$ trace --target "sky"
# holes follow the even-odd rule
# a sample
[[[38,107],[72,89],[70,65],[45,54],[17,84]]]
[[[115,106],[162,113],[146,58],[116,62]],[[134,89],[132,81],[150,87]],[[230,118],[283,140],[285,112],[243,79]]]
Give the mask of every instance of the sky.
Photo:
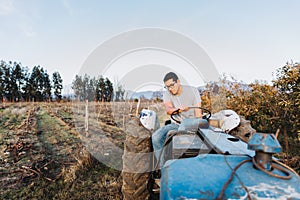
[[[180,0],[149,1],[143,0],[114,0],[110,1],[98,0],[83,1],[79,0],[54,0],[50,1],[28,0],[24,1],[18,0],[0,0],[0,60],[21,62],[25,66],[32,67],[38,65],[42,66],[51,74],[56,71],[60,72],[64,81],[64,85],[71,84],[76,74],[78,74],[86,60],[97,47],[119,34],[137,29],[153,27],[175,31],[188,37],[199,45],[205,51],[212,61],[220,74],[232,75],[238,80],[249,83],[259,80],[263,80],[269,82],[274,78],[272,74],[287,62],[300,62],[300,28],[299,24],[300,18],[300,1],[296,0],[193,0],[186,1]]]

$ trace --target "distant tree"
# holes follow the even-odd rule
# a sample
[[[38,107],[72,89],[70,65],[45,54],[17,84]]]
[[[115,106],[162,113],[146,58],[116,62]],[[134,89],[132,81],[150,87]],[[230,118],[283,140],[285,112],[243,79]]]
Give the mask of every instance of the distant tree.
[[[54,93],[55,96],[57,100],[61,100],[62,99],[62,95],[61,95],[63,87],[62,84],[63,81],[61,77],[59,72],[54,72],[52,76],[53,87]]]
[[[74,91],[76,98],[81,101],[86,100],[93,101],[95,97],[95,88],[96,82],[95,78],[90,78],[86,73],[83,77],[78,75],[75,76],[75,80],[72,83],[72,88]]]
[[[7,63],[9,64],[6,63],[4,64],[2,69],[3,71],[3,84],[4,82],[3,87],[4,85],[3,95],[6,99],[8,101],[13,101],[12,87],[13,87],[12,85],[13,83],[10,77],[11,77],[11,68],[12,68],[11,66],[12,62]]]
[[[113,93],[114,92],[113,89],[113,85],[111,81],[107,78],[105,80],[105,101],[108,102],[112,101]]]
[[[290,133],[289,137],[296,138],[300,135],[300,111],[299,113],[300,107],[300,64],[288,63],[286,65],[278,69],[276,73],[276,80],[273,81],[273,84],[277,89],[279,93],[277,97],[278,101],[279,113],[281,120],[281,124],[280,125],[285,133]]]
[[[82,92],[83,100],[87,100],[88,95],[87,91],[88,89],[88,85],[90,77],[89,77],[86,73],[82,79],[83,80],[82,84],[83,82],[82,88]]]
[[[105,97],[104,99],[105,93],[105,78],[104,80],[103,76],[101,76],[97,79],[96,83],[95,94],[95,100],[98,101],[105,101]]]
[[[263,82],[256,81],[255,83],[249,84],[249,88],[246,89],[241,86],[243,85],[237,85],[234,87],[227,91],[227,103],[228,109],[234,110],[239,114],[244,116],[251,121],[253,126],[257,131],[264,132],[274,133],[278,127],[278,112],[276,102],[276,97],[278,93],[276,89],[273,86]]]
[[[30,100],[33,101],[37,100],[38,92],[38,82],[40,74],[40,72],[39,68],[35,66],[32,71],[32,72],[30,76],[29,82],[30,90],[29,89],[30,93]]]
[[[201,91],[198,89],[200,95],[201,93],[201,101],[202,99],[201,105],[209,110],[214,113],[224,109],[226,109],[226,95],[228,88],[233,86],[233,82],[229,81],[227,77],[222,77],[224,78],[220,78],[219,82],[210,82],[205,85],[206,89]],[[229,92],[231,91],[230,89]]]
[[[22,63],[18,63],[14,62],[14,63],[11,75],[12,87],[13,101],[20,101],[22,97],[22,86],[24,82],[24,70],[21,64]]]
[[[0,101],[6,100],[12,102],[24,100],[27,101],[40,101],[51,100],[52,96],[51,92],[52,90],[51,81],[49,75],[45,69],[39,66],[34,66],[30,74],[28,67],[23,67],[20,62],[14,62],[10,61],[7,63],[1,59],[0,64]],[[55,85],[56,89],[56,92],[59,92],[59,85],[62,81],[61,77],[59,76]]]
[[[72,83],[72,88],[74,91],[76,97],[81,101],[85,100],[94,101],[111,101],[113,96],[113,85],[109,79],[105,77],[105,79],[101,76],[97,79],[93,77],[92,78],[86,74],[83,77],[78,75],[75,76],[75,80]]]
[[[42,69],[41,68],[42,75],[42,79],[43,87],[42,92],[43,100],[51,101],[52,97],[51,88],[52,90],[50,78],[47,72]]]
[[[75,97],[80,101],[84,100],[83,93],[83,81],[81,76],[77,75],[75,76],[75,80],[73,80],[72,84],[72,88],[74,91]]]
[[[29,69],[28,68],[24,68],[24,72],[23,70],[24,76],[24,83],[22,88],[23,92],[22,97],[23,95],[23,99],[25,99],[25,101],[29,102],[31,97],[31,92],[30,77]]]
[[[51,100],[51,85],[49,76],[45,70],[41,67],[39,66],[35,66],[33,69],[28,82],[28,88],[30,92],[30,100],[38,101]]]
[[[42,86],[40,82],[41,82],[41,77],[40,66],[34,66],[34,67],[30,76],[29,81],[30,101],[41,101],[42,99],[41,88]]]
[[[82,100],[84,100],[93,101],[95,97],[95,78],[92,78],[88,75],[86,73],[82,79],[82,85],[81,90]]]
[[[90,101],[94,101],[95,99],[95,91],[96,79],[94,78],[89,79],[86,83],[86,99]]]
[[[2,59],[0,62],[0,99],[1,103],[3,101],[4,93],[5,86],[4,77],[4,69],[3,71],[5,64],[5,63]]]
[[[4,70],[3,70],[5,63],[2,59],[0,62],[0,99],[1,103],[3,101],[4,87]]]
[[[18,90],[17,77],[16,77],[18,72],[17,72],[20,68],[18,64],[17,66],[15,62],[13,65],[15,66],[12,66],[14,67],[10,66],[10,78],[9,76],[10,80],[9,79],[10,83],[10,90],[11,98],[11,102],[15,102],[18,98],[17,95],[18,97]]]
[[[114,95],[114,100],[117,101],[123,101],[124,99],[125,90],[121,84],[119,83],[117,83]]]

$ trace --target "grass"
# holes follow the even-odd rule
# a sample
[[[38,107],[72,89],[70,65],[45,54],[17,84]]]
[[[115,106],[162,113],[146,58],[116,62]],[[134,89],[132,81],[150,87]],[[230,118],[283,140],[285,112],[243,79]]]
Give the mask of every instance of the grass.
[[[26,117],[26,110],[21,111],[23,112],[18,112],[14,109],[7,108],[4,110],[2,110],[0,114],[1,114],[0,125],[0,130],[11,129],[13,129],[20,125],[22,122]]]
[[[121,194],[119,188],[114,186],[120,182],[119,173],[101,164],[102,163],[94,162],[90,167],[84,168],[77,172],[77,178],[73,181],[65,181],[61,178],[53,182],[50,182],[44,179],[41,179],[26,186],[24,186],[16,190],[9,190],[0,196],[3,199],[121,199]]]
[[[80,143],[80,139],[72,134],[61,125],[55,118],[51,116],[42,108],[41,109],[37,114],[37,130],[39,130],[39,136],[40,140],[44,143],[44,146],[52,152],[54,156],[62,154],[68,155],[71,151],[72,150],[72,146],[78,144],[76,143]]]
[[[32,127],[23,127],[18,128],[24,119],[26,119],[27,113],[20,115],[14,115],[10,108],[6,110],[1,111],[1,117],[0,126],[2,130],[1,135],[1,146],[5,148],[7,140],[13,141],[26,141],[30,139],[31,145],[28,149],[23,149],[24,155],[17,160],[13,161],[12,153],[7,154],[8,159],[5,159],[4,150],[5,149],[1,148],[0,161],[0,183],[2,187],[0,189],[0,199],[121,199],[121,195],[120,190],[121,186],[120,172],[106,166],[98,161],[87,151],[83,145],[79,135],[74,133],[69,127],[55,116],[48,112],[44,104],[36,105],[34,116],[30,119]],[[61,115],[68,117],[73,116],[65,110],[65,106],[56,107]],[[9,132],[11,126],[19,135],[13,133],[6,136],[5,132]],[[64,109],[63,113],[58,109]],[[25,168],[20,171],[23,165]],[[3,125],[8,123],[8,127]],[[9,138],[4,140],[4,136]],[[14,150],[18,153],[20,151]]]

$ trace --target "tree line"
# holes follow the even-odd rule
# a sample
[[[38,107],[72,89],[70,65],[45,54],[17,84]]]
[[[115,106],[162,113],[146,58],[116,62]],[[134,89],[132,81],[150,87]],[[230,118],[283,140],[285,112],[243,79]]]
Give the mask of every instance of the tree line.
[[[121,85],[120,84],[116,84],[115,89],[113,84],[107,77],[105,78],[102,76],[97,77],[99,78],[91,77],[90,76],[86,74],[82,76],[76,75],[74,80],[72,83],[72,88],[77,99],[77,100],[82,101],[86,100],[90,101],[94,101],[109,102],[114,100],[115,101],[120,101],[124,100],[124,97],[125,91]]]
[[[62,83],[63,81],[61,77],[59,72],[54,72],[51,78],[43,67],[39,66],[34,66],[31,72],[30,72],[28,67],[24,67],[20,62],[11,62],[13,61],[6,62],[2,60],[0,62],[0,102],[7,101],[11,102],[28,101],[26,102],[35,101],[50,101],[54,98],[58,100],[62,99],[62,90],[63,88]]]
[[[21,62],[11,62],[13,61],[6,62],[2,60],[0,62],[0,101],[17,102],[24,101],[29,102],[50,101],[54,99],[61,100],[62,98],[63,81],[59,72],[54,72],[51,77],[45,69],[39,65],[33,67],[31,72],[28,67],[24,67]],[[81,101],[85,100],[94,101],[108,102],[113,100],[118,101],[124,100],[125,91],[121,85],[117,83],[114,88],[113,84],[109,79],[102,76],[97,78],[86,75],[82,76],[76,75],[72,83],[72,88],[77,99]]]

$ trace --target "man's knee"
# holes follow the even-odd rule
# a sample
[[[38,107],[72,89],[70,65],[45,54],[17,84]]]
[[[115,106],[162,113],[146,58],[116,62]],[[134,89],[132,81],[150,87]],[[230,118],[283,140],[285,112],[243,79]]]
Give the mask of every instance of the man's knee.
[[[161,135],[160,137],[161,134],[160,133],[161,129],[159,129],[153,133],[151,139],[152,137],[152,142],[153,144],[157,144],[160,140]]]
[[[153,133],[151,140],[152,138],[152,143],[154,144],[158,143],[159,139],[159,137],[156,133],[155,136]]]

